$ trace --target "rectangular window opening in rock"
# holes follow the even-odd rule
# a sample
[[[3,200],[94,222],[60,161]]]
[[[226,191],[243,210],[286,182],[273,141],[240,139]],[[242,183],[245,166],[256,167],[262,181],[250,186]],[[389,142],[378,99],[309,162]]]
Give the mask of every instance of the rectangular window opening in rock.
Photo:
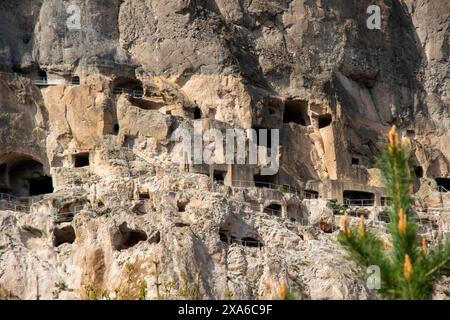
[[[73,155],[73,160],[75,168],[88,167],[90,164],[90,157],[88,152],[84,152],[86,153],[81,153]]]

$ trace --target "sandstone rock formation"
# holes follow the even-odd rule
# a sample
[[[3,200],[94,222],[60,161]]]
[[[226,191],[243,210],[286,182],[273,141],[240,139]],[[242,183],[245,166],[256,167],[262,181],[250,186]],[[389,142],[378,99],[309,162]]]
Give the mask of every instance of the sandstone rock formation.
[[[395,124],[410,147],[415,174],[415,216],[430,223],[430,240],[443,239],[450,231],[450,119],[449,41],[450,3],[446,0],[400,0],[376,1],[382,12],[381,30],[368,30],[366,9],[373,1],[238,0],[176,1],[137,0],[111,1],[3,0],[0,9],[0,298],[43,299],[128,298],[174,298],[239,299],[276,298],[282,281],[303,299],[365,299],[373,297],[357,269],[346,257],[335,240],[339,223],[328,200],[334,199],[376,219],[389,201],[383,188],[379,170],[374,169],[377,152],[389,128]],[[171,161],[175,144],[171,137],[177,129],[193,130],[194,120],[200,120],[204,128],[280,129],[280,170],[275,176],[262,176],[260,166],[234,165],[179,165]],[[446,298],[445,280],[434,297]]]

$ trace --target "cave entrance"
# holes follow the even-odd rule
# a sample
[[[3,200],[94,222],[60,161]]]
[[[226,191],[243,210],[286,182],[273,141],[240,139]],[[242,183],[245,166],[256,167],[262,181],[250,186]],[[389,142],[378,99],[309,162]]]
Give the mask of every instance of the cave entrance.
[[[227,171],[218,170],[214,170],[214,174],[213,176],[214,182],[218,183],[216,184],[224,185],[226,176],[227,175]]]
[[[308,102],[303,100],[287,100],[285,104],[285,109],[283,117],[283,123],[296,123],[301,125],[306,126],[310,125],[310,120],[308,114]]]
[[[80,85],[80,77],[78,76],[73,76],[71,79],[71,84],[74,85]]]
[[[44,177],[32,178],[28,179],[29,185],[29,194],[30,196],[34,196],[52,193],[54,189],[53,186],[52,178],[47,176],[42,176]]]
[[[421,166],[415,166],[414,169],[415,176],[418,178],[423,178],[424,174],[423,167]]]
[[[113,94],[129,94],[132,98],[136,99],[140,99],[143,98],[144,94],[144,90],[142,82],[136,79],[123,77],[117,77],[112,83],[112,88]]]
[[[21,156],[12,156],[9,160],[6,168],[5,166],[5,173],[3,174],[5,182],[5,189],[9,189],[13,195],[20,197],[24,197],[48,194],[53,192],[53,185],[52,178],[46,175],[42,164],[29,158]]]
[[[85,152],[87,153],[81,153],[74,155],[73,154],[73,159],[75,168],[77,168],[86,167],[90,165],[89,158],[89,153]]]
[[[263,247],[263,245],[262,241],[259,240],[251,237],[245,237],[241,239],[241,244],[244,246],[248,247],[259,248]]]
[[[72,244],[76,240],[76,236],[74,228],[71,226],[65,226],[67,227],[59,228],[55,228],[53,232],[53,244],[55,247],[59,247],[61,245],[66,243],[68,244]]]
[[[273,176],[267,175],[254,175],[254,179],[255,187],[260,188],[266,188],[275,189],[276,187],[276,183],[277,175],[271,175]]]
[[[359,166],[360,164],[360,159],[356,157],[352,157],[351,161],[352,165]]]
[[[194,108],[194,120],[198,120],[202,118],[202,114],[201,110],[198,106]]]
[[[115,124],[113,128],[113,135],[117,136],[119,134],[120,128],[119,124]]]
[[[219,232],[219,237],[220,241],[225,242],[223,243],[229,244],[230,242],[229,236],[227,231],[220,229]]]
[[[441,192],[449,192],[450,190],[450,178],[436,178],[435,180]]]
[[[264,213],[274,216],[281,217],[282,213],[282,207],[280,204],[272,203],[264,208]]]
[[[374,193],[358,191],[351,190],[347,190],[343,192],[344,203],[350,206],[374,206],[375,204],[375,195]]]
[[[38,73],[39,80],[45,83],[49,82],[48,81],[48,79],[47,72],[43,70],[39,70]]]
[[[326,114],[318,116],[318,121],[319,129],[325,128],[331,125],[332,121],[332,115],[330,114]]]
[[[125,222],[120,225],[113,239],[113,245],[116,250],[123,250],[128,249],[136,245],[140,242],[148,239],[147,235],[144,231],[136,229],[137,230],[130,229]]]
[[[177,202],[178,212],[181,213],[185,213],[186,211],[186,207],[189,202],[188,200],[180,200],[178,201]]]
[[[125,135],[123,146],[128,149],[133,149],[135,144],[135,136]]]
[[[10,190],[7,188],[6,173],[7,168],[6,164],[1,164],[0,167],[0,193],[6,193]]]
[[[139,192],[138,196],[139,200],[146,200],[150,199],[150,195],[148,191],[146,192]]]
[[[407,137],[412,138],[414,138],[415,134],[415,130],[411,129],[408,129],[406,132]]]
[[[319,192],[312,190],[306,190],[304,191],[305,195],[305,199],[318,199],[319,197]]]

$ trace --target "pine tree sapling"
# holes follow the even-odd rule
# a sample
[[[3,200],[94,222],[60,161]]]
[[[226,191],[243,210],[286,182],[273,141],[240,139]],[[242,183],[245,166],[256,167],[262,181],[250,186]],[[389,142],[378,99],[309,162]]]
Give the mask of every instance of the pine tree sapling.
[[[371,231],[366,229],[364,216],[361,217],[359,226],[354,230],[349,227],[349,215],[345,215],[342,220],[342,231],[339,237],[339,241],[361,267],[379,266],[381,286],[378,293],[382,298],[397,299],[431,299],[434,283],[444,275],[450,275],[450,241],[438,244],[431,249],[427,248],[426,239],[418,236],[416,223],[411,217],[411,207],[412,177],[409,164],[409,153],[406,147],[400,144],[396,129],[394,126],[389,134],[389,145],[380,155],[379,166],[383,173],[386,189],[393,202],[389,214],[391,223],[389,230],[391,237],[391,242],[388,246],[374,235]]]

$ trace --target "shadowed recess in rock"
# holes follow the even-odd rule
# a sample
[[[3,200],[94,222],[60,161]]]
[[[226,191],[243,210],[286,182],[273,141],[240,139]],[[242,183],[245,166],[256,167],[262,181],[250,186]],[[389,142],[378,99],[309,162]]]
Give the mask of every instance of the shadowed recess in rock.
[[[113,237],[113,246],[115,250],[123,250],[128,249],[136,245],[140,242],[148,239],[147,235],[144,231],[136,229],[131,229],[128,227],[126,222],[123,222],[118,228]]]

